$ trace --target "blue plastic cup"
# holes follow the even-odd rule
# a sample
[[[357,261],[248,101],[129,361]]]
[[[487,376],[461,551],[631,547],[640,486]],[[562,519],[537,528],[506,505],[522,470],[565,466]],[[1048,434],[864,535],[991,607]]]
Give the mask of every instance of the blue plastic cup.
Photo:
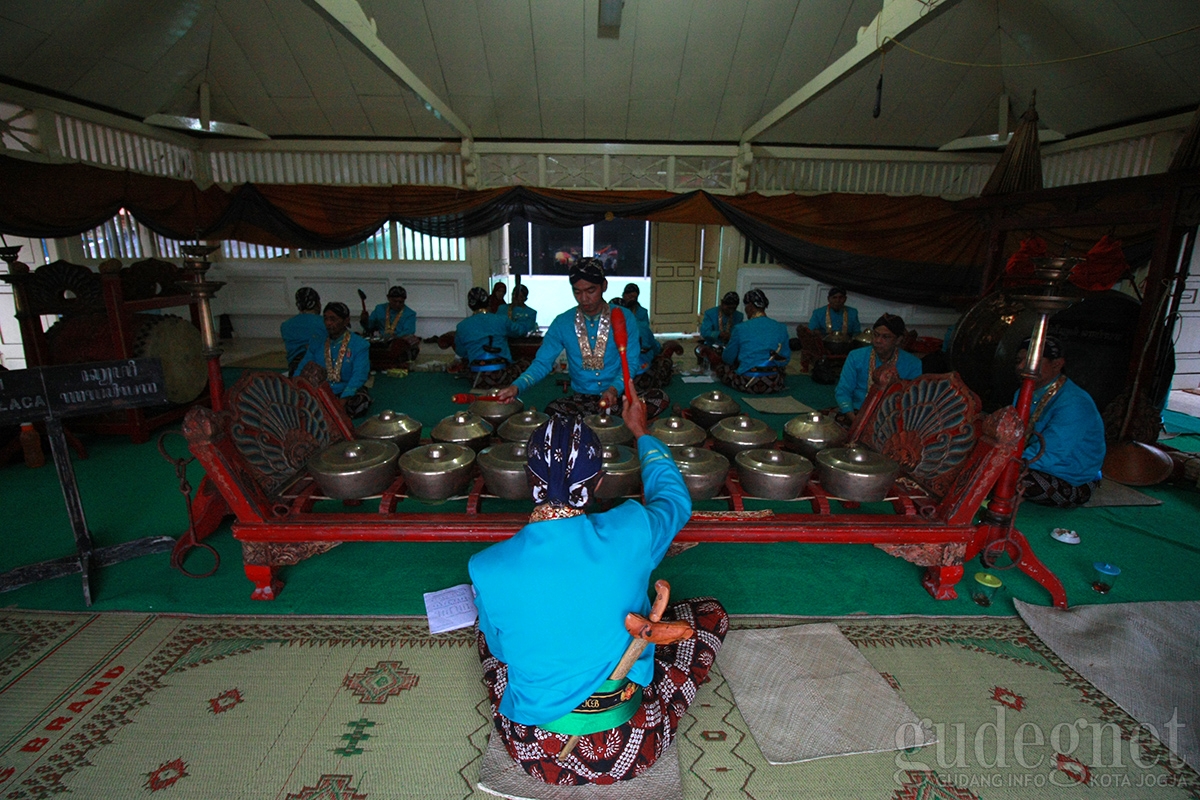
[[[1117,577],[1121,572],[1120,568],[1107,562],[1095,562],[1093,565],[1094,569],[1092,587],[1097,593],[1106,594],[1110,592]]]

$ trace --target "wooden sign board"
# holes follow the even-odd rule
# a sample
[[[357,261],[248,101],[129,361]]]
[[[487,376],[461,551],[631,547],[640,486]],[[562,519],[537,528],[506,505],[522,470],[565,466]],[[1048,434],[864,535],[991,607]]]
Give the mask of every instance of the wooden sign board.
[[[153,358],[133,359],[42,367],[0,373],[0,426],[55,418],[66,418],[168,403],[161,361]]]

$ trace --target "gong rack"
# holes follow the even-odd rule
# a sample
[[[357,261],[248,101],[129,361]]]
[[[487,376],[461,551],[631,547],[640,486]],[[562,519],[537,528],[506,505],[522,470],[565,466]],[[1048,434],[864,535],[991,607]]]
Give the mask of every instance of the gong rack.
[[[903,382],[891,367],[881,370],[851,432],[851,438],[900,462],[902,474],[890,491],[893,514],[858,513],[857,503],[837,502],[813,479],[806,490],[810,513],[746,509],[746,496],[733,470],[725,481],[727,511],[697,511],[675,538],[675,542],[789,542],[870,544],[926,569],[921,583],[935,599],[955,599],[964,563],[1000,542],[1016,553],[1014,565],[1045,587],[1058,607],[1067,607],[1062,583],[1035,557],[1026,539],[1007,520],[974,521],[1005,466],[1022,452],[1024,427],[1012,407],[982,416],[978,399],[955,375],[928,375]],[[309,457],[328,445],[354,437],[354,428],[318,368],[310,364],[294,379],[267,372],[246,372],[230,391],[223,412],[197,406],[189,411],[182,427],[191,451],[207,473],[196,494],[192,528],[178,540],[171,562],[180,567],[188,552],[232,513],[234,537],[242,544],[245,573],[254,585],[252,599],[273,600],[284,585],[279,570],[348,541],[496,542],[510,537],[528,522],[528,513],[488,512],[482,475],[474,475],[463,512],[434,511],[407,496],[402,475],[381,494],[377,512],[354,510],[362,501],[346,501],[350,509],[334,512],[316,511],[320,491],[303,469]]]

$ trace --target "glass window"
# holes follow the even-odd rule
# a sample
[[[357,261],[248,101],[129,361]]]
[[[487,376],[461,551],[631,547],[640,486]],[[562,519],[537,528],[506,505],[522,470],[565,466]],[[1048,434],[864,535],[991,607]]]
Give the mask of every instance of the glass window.
[[[618,220],[577,228],[560,228],[529,223],[515,218],[509,225],[508,241],[510,270],[522,274],[545,275],[566,275],[574,262],[584,255],[593,255],[604,262],[606,274],[610,277],[646,277],[648,273],[648,253],[649,223],[642,221]]]

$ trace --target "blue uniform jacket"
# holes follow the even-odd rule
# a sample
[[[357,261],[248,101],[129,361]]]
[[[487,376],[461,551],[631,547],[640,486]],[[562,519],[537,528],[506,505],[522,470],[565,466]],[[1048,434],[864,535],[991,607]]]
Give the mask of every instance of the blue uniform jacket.
[[[873,347],[861,347],[850,352],[847,356],[835,390],[835,397],[839,410],[844,413],[859,410],[866,396],[870,370],[870,355],[873,351]],[[908,380],[914,379],[922,374],[921,360],[907,351],[899,350],[897,355],[896,366],[900,378]]]
[[[744,374],[753,368],[763,366],[773,352],[777,352],[784,360],[776,362],[781,366],[785,366],[791,354],[787,327],[782,323],[763,315],[745,321],[733,327],[729,340],[722,353],[722,360],[728,364],[736,364],[738,374]]]
[[[1101,469],[1106,453],[1104,424],[1092,398],[1086,391],[1068,379],[1035,424],[1034,429],[1043,438],[1045,451],[1042,457],[1030,464],[1030,468],[1055,476],[1075,486],[1101,479]],[[1042,448],[1042,443],[1034,436],[1021,457],[1027,461],[1032,460]],[[1034,405],[1050,389],[1048,385],[1033,392]]]
[[[549,374],[558,355],[565,352],[573,390],[582,394],[600,395],[610,387],[615,387],[620,395],[624,393],[623,378],[618,350],[610,335],[601,370],[584,370],[582,356],[575,328],[576,308],[559,314],[549,327],[532,363],[513,383],[521,391],[528,389]],[[612,306],[611,312],[625,314],[627,332],[637,345],[634,337],[638,329],[635,317],[627,308]],[[592,319],[584,318],[590,346],[594,346],[599,324],[599,315]],[[639,375],[641,371],[636,354],[627,351],[631,376]]]
[[[322,314],[301,313],[284,321],[280,326],[281,336],[285,345],[287,361],[289,365],[305,354],[310,340],[317,337],[326,335]]]
[[[398,337],[415,335],[417,315],[411,308],[406,305],[401,312],[401,317],[395,328],[393,336]],[[385,332],[386,315],[390,313],[389,303],[383,303],[376,306],[369,316],[366,328],[368,332],[378,331]]]
[[[370,374],[369,344],[363,337],[351,332],[350,345],[339,376],[329,375],[328,380],[335,395],[342,398],[352,397],[364,385]],[[311,338],[306,354],[297,371],[310,361],[323,368],[326,368],[326,356],[332,343],[324,329],[322,335]],[[334,349],[329,360],[331,364],[335,362],[338,350]]]
[[[527,336],[535,332],[539,329],[536,319],[537,312],[533,309],[526,306],[518,306],[507,304],[501,307],[519,332],[512,335]]]
[[[623,622],[627,612],[648,613],[650,573],[659,564],[673,538],[691,516],[691,502],[680,472],[665,446],[651,436],[641,436],[637,443],[643,478],[645,505],[631,500],[607,512],[528,524],[512,537],[472,556],[467,566],[477,595],[480,628],[492,653],[508,666],[508,684],[499,706],[500,713],[520,724],[539,725],[553,721],[574,709],[607,679],[631,640]],[[649,645],[630,671],[629,680],[644,687],[654,678],[653,645]],[[554,624],[554,617],[569,616],[570,624]]]
[[[700,334],[705,344],[716,345],[722,344],[720,337],[720,307],[716,306],[707,310],[703,317],[700,328]],[[735,310],[732,315],[732,326],[730,331],[744,320],[743,312]]]
[[[454,346],[457,355],[469,361],[474,361],[499,357],[511,362],[512,358],[508,342],[508,335],[520,335],[506,315],[477,312],[457,323]],[[496,354],[486,352],[484,348],[491,338],[491,346],[498,348],[500,352]]]
[[[809,321],[809,329],[813,331],[821,331],[825,329],[825,316],[828,305],[815,309]],[[861,332],[861,327],[856,309],[845,305],[842,310],[848,315],[848,335],[853,336]],[[831,329],[823,332],[832,333],[840,332],[842,328],[842,312],[830,310]]]

